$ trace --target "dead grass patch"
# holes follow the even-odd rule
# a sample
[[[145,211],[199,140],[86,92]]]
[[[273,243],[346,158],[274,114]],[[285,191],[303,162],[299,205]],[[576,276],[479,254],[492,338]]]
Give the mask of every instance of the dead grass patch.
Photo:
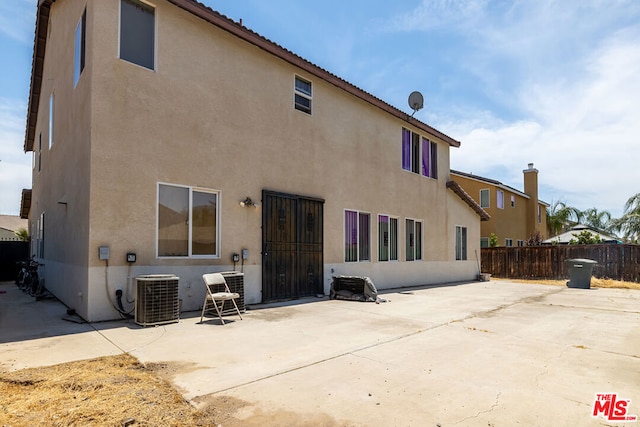
[[[250,403],[230,396],[218,395],[206,395],[195,399],[196,407],[185,400],[170,382],[177,371],[193,370],[198,368],[190,364],[156,363],[142,364],[130,355],[119,355],[10,372],[0,372],[0,427],[50,426],[54,427],[71,426],[83,427],[88,426],[119,426],[224,427],[261,427],[267,425],[279,425],[309,427],[321,426],[326,427],[351,426],[351,423],[339,422],[326,413],[302,414],[290,411],[278,410],[264,412]]]
[[[631,289],[640,290],[640,283],[597,278],[591,278],[591,287],[602,288],[612,288]],[[542,280],[514,279],[496,278],[492,277],[492,280],[507,280],[511,282],[534,284],[540,284],[556,286],[566,286],[568,280]]]
[[[0,373],[0,411],[1,425],[14,427],[29,426],[122,426],[127,420],[134,419],[133,426],[217,426],[220,418],[229,417],[224,408],[220,406],[215,412],[206,407],[199,411],[190,404],[166,381],[157,377],[154,372],[129,355],[122,355],[68,363],[47,367]]]

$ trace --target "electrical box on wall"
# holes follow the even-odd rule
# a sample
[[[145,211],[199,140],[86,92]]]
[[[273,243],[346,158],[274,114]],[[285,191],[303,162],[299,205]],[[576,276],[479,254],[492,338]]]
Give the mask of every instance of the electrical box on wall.
[[[136,262],[136,254],[130,252],[126,254],[126,261],[130,263]]]
[[[232,256],[232,261],[235,262],[239,262],[240,255],[237,253],[233,253]]]
[[[242,256],[243,260],[247,260],[249,257],[249,250],[247,249],[242,249]]]
[[[102,260],[109,260],[110,258],[110,248],[107,246],[100,246],[99,249],[99,259]]]

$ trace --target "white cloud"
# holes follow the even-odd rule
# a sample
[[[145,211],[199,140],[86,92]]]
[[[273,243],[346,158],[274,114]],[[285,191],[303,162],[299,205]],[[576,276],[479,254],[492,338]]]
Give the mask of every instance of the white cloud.
[[[595,207],[620,217],[626,199],[640,191],[640,169],[637,165],[640,153],[640,64],[640,2],[632,0],[602,1],[515,0],[502,2],[474,1],[423,0],[417,8],[390,19],[384,30],[399,34],[413,31],[412,37],[424,41],[438,39],[438,45],[431,44],[430,55],[448,59],[437,63],[448,85],[430,86],[440,91],[437,95],[440,102],[417,116],[462,142],[462,148],[451,150],[452,168],[493,178],[519,189],[523,187],[522,171],[532,161],[540,171],[540,197],[547,202],[560,199],[580,209]]]
[[[516,95],[522,108],[529,116],[529,120],[504,123],[494,120],[481,127],[473,120],[461,123],[446,123],[442,127],[454,129],[464,146],[452,154],[452,167],[481,174],[490,172],[500,165],[514,171],[503,178],[489,175],[517,188],[522,188],[521,170],[530,162],[534,162],[540,171],[540,186],[549,193],[540,196],[547,201],[562,199],[571,205],[583,209],[594,207],[619,216],[627,199],[640,191],[639,145],[640,125],[640,54],[640,26],[617,31],[597,45],[583,60],[585,67],[582,73],[566,76],[556,81],[541,80],[532,85],[518,88]]]
[[[32,155],[24,153],[23,147],[26,117],[26,105],[21,102],[0,98],[0,214],[19,214],[22,188],[31,188],[31,171]]]
[[[470,21],[476,21],[480,19],[487,2],[487,0],[423,0],[421,4],[413,10],[395,17],[391,22],[387,29],[393,31],[423,31],[442,28],[459,27],[459,26],[468,25]]]

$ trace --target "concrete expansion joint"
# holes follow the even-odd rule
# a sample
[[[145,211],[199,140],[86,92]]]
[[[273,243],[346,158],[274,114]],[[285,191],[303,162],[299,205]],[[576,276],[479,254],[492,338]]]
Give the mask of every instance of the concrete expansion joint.
[[[227,391],[237,389],[266,380],[297,371],[313,366],[318,365],[347,356],[351,356],[361,358],[365,358],[367,357],[355,354],[361,351],[377,347],[386,344],[401,340],[424,332],[433,329],[443,326],[445,324],[439,324],[429,328],[420,329],[416,331],[405,334],[386,340],[379,341],[375,343],[357,348],[310,363],[298,366],[249,381],[222,389],[211,392],[210,395],[227,392]],[[370,359],[376,361],[375,359]]]
[[[89,324],[93,330],[105,340],[108,342],[124,354],[131,354],[131,352],[127,351],[118,345],[117,343],[110,339],[93,325],[94,324],[90,323]],[[133,351],[135,350],[130,350]]]
[[[466,421],[473,419],[478,418],[480,415],[489,413],[493,411],[499,404],[499,400],[501,396],[501,392],[498,392],[497,394],[494,402],[489,409],[481,411],[479,411],[474,415],[467,417],[466,417],[459,421],[453,423],[452,425],[455,425],[463,423],[466,425]],[[493,424],[489,423],[489,427]]]

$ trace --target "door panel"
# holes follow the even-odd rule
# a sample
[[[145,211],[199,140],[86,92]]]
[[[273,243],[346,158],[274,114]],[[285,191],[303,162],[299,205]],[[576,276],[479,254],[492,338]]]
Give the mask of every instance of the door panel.
[[[323,293],[323,201],[321,200],[286,194],[265,191],[263,193],[263,267],[262,302],[291,299]]]

